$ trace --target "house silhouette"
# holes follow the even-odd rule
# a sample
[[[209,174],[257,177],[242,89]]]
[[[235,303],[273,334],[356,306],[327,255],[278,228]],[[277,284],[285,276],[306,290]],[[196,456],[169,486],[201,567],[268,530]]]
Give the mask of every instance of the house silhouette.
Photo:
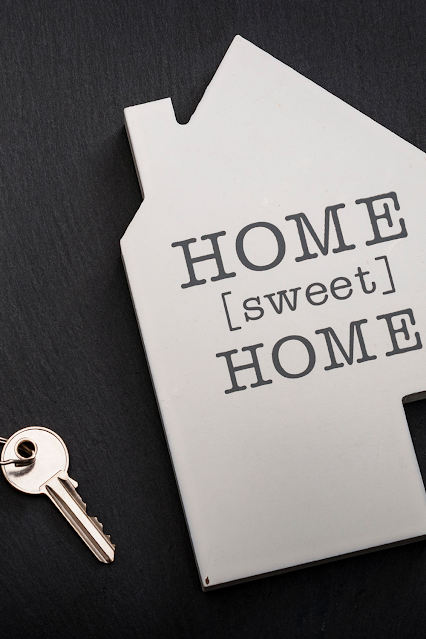
[[[401,402],[421,398],[426,386],[425,244],[425,154],[247,41],[237,35],[188,125],[177,124],[170,98],[125,109],[125,120],[144,199],[121,242],[123,257],[201,579],[204,589],[420,538],[426,534],[426,495]]]

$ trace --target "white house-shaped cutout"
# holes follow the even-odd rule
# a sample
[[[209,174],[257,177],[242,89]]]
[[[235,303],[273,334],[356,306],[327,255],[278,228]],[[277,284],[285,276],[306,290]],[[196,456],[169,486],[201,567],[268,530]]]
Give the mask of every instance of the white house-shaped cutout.
[[[121,242],[124,261],[201,578],[203,589],[420,537],[426,534],[426,496],[402,405],[402,398],[426,390],[425,243],[426,239],[425,154],[245,40],[236,37],[188,125],[177,124],[169,98],[125,109],[127,129],[145,199]]]

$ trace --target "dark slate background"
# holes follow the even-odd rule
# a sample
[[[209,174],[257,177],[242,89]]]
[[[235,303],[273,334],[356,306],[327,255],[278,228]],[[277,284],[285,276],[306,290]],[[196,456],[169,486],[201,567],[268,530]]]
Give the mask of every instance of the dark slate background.
[[[151,637],[238,638],[281,637],[290,638],[330,637],[423,638],[426,634],[426,541],[202,594],[120,257],[119,240],[142,201],[123,124],[123,107],[171,96],[180,122],[187,123],[235,33],[248,39],[426,152],[426,4],[420,0],[286,0],[231,0],[204,2],[193,0],[1,0],[0,17],[0,435],[7,436],[27,425],[43,425],[57,431],[66,440],[71,456],[70,475],[80,482],[80,493],[117,543],[116,561],[110,567],[99,563],[47,499],[20,494],[0,478],[0,633],[2,637],[67,638]],[[422,471],[426,470],[426,403],[419,402],[406,408]]]

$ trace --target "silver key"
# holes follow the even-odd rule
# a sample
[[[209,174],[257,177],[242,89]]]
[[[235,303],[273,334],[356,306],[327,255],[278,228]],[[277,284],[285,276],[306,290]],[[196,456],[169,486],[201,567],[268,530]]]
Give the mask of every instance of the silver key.
[[[78,484],[68,476],[69,457],[68,451],[62,439],[55,433],[47,428],[39,427],[28,427],[17,432],[8,439],[4,445],[1,456],[2,462],[12,459],[21,460],[25,465],[20,466],[16,463],[10,463],[2,466],[3,473],[11,485],[23,492],[33,494],[46,494],[60,511],[100,561],[106,563],[111,563],[114,559],[115,545],[111,542],[110,537],[104,534],[102,524],[95,518],[87,515],[86,506],[76,491]],[[33,463],[27,463],[33,459]]]

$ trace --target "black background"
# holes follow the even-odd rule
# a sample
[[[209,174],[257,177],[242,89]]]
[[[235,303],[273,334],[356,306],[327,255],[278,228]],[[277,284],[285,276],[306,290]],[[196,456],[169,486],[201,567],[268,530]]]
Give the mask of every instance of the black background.
[[[0,435],[7,436],[27,425],[43,425],[57,431],[69,446],[71,476],[80,482],[80,493],[117,544],[116,562],[110,566],[99,563],[46,498],[26,496],[0,480],[0,633],[2,637],[179,637],[393,638],[426,636],[426,541],[202,594],[120,256],[119,240],[142,201],[123,123],[123,107],[171,96],[179,122],[187,123],[233,37],[237,32],[426,152],[426,4],[422,1],[361,0],[215,1],[1,0],[0,11]],[[426,466],[426,404],[421,401],[406,408],[422,471]]]

